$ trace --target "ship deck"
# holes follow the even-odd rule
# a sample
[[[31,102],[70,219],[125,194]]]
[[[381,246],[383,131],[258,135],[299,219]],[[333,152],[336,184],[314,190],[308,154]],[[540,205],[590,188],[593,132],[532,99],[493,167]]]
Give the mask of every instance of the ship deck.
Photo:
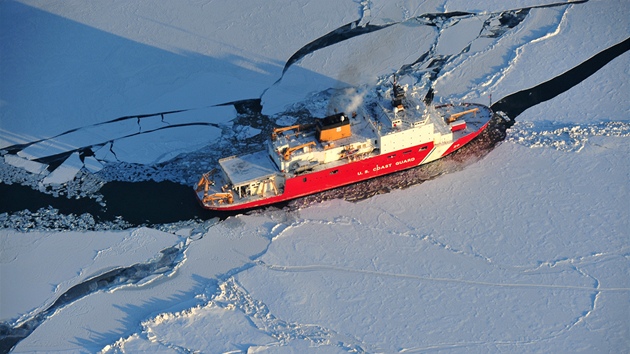
[[[483,106],[474,104],[462,104],[434,106],[427,107],[426,110],[418,110],[415,105],[412,109],[400,111],[396,114],[379,104],[374,104],[369,108],[360,107],[355,114],[349,115],[352,135],[335,141],[331,144],[318,141],[313,130],[279,135],[275,143],[276,147],[284,145],[292,147],[314,142],[313,150],[324,151],[332,145],[337,147],[348,146],[358,143],[375,144],[378,137],[396,133],[412,127],[417,124],[432,124],[435,130],[444,136],[452,134],[449,143],[479,129],[490,120],[491,111]],[[220,165],[231,183],[235,186],[240,186],[267,179],[281,172],[269,155],[269,150],[265,150],[238,156],[233,156],[219,160]],[[477,107],[481,108],[478,113],[469,113],[450,125],[444,120],[451,115],[465,111]],[[325,163],[313,167],[312,171],[324,169],[343,164],[345,160],[338,160]],[[452,132],[451,125],[466,122],[465,129]],[[301,149],[292,153],[296,157],[306,153]]]
[[[278,169],[271,160],[266,150],[256,152],[238,156],[233,156],[219,160],[220,165],[232,184],[236,186],[246,184],[253,181],[268,178],[278,173]]]
[[[295,184],[294,177],[299,176],[298,172],[281,171],[270,152],[275,151],[279,154],[288,147],[296,147],[293,157],[312,152],[310,149],[332,154],[343,153],[351,149],[363,151],[353,162],[360,163],[377,163],[376,168],[372,165],[361,167],[360,171],[371,171],[367,178],[379,170],[378,161],[372,159],[381,155],[382,145],[378,145],[386,136],[391,139],[408,129],[428,124],[434,127],[436,140],[428,139],[417,142],[432,146],[428,149],[413,150],[419,153],[426,150],[425,155],[416,158],[397,161],[395,165],[407,164],[412,167],[412,161],[425,161],[428,153],[436,156],[430,162],[455,150],[476,136],[492,117],[492,112],[488,107],[477,104],[450,104],[428,107],[424,110],[414,109],[392,112],[378,104],[363,106],[354,114],[349,117],[352,135],[345,138],[323,143],[317,140],[315,130],[283,132],[264,150],[247,154],[219,159],[224,178],[219,178],[216,184],[204,176],[197,187],[197,196],[204,207],[229,210],[262,205],[312,193],[316,188],[307,189],[305,182],[318,183],[329,181],[325,188],[335,188],[336,184],[331,181],[338,181],[338,185],[352,183],[352,180],[338,178],[355,178],[363,174],[339,172],[337,179],[330,179],[327,169],[332,169],[348,163],[349,159],[342,158],[315,165],[306,169],[312,178],[299,178],[299,184]],[[454,115],[458,118],[449,125],[446,120]],[[285,189],[289,182],[293,183],[289,195]],[[385,164],[379,169],[388,170],[392,163]],[[311,162],[308,158],[295,161]],[[221,182],[227,182],[232,185],[227,191],[228,186]],[[389,158],[388,154],[382,154],[384,158]],[[231,201],[230,196],[239,200]],[[467,135],[472,138],[465,141]],[[445,138],[438,142],[440,136]],[[329,174],[337,174],[336,170]]]
[[[343,146],[375,140],[380,136],[394,134],[412,127],[416,124],[433,124],[435,131],[443,135],[452,134],[454,140],[478,130],[490,120],[492,113],[486,106],[474,104],[449,104],[438,106],[428,106],[425,111],[416,100],[407,100],[406,104],[413,107],[394,114],[391,107],[384,107],[380,104],[375,103],[367,107],[363,106],[358,109],[355,116],[349,115],[352,132],[351,136],[334,141],[334,146]],[[319,142],[315,137],[315,131],[284,135],[280,136],[278,144],[287,144],[291,146],[296,146],[310,142],[316,142],[314,149],[321,151],[325,150],[328,144]],[[446,118],[453,114],[465,111],[476,107],[480,108],[479,112],[466,115],[451,124],[446,123]],[[465,121],[466,125],[464,129],[452,132],[451,125],[457,124]],[[327,168],[343,161],[338,161],[319,166],[315,169]],[[295,151],[294,156],[302,155],[303,151]],[[393,122],[397,120],[402,120],[394,126]]]
[[[299,134],[288,134],[279,136],[276,145],[279,146],[286,144],[290,146],[297,146],[311,142],[315,142],[314,150],[324,151],[328,145],[340,147],[341,146],[351,145],[357,143],[362,143],[368,140],[376,140],[379,134],[373,118],[371,123],[368,114],[362,114],[360,110],[355,117],[349,117],[352,134],[351,136],[339,139],[332,142],[321,142],[316,138],[316,134],[314,130],[310,131],[306,131]],[[299,156],[305,152],[297,151],[292,156]]]

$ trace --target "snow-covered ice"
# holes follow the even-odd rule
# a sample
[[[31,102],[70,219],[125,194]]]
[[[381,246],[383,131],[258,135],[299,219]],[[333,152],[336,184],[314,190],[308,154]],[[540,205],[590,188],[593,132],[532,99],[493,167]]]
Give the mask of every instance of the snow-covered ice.
[[[72,180],[83,166],[83,162],[81,160],[78,152],[74,152],[57,168],[50,174],[43,179],[42,182],[44,184],[61,184]]]
[[[19,214],[0,214],[3,220],[15,220],[14,229],[0,229],[0,348],[5,351],[16,334],[14,352],[222,352],[226,353],[355,352],[630,352],[630,160],[630,56],[626,52],[571,89],[518,115],[505,140],[477,162],[420,184],[353,203],[338,198],[301,209],[270,209],[224,218],[104,231],[42,231],[18,223]],[[627,14],[630,8],[624,1],[553,2],[541,0],[497,1],[390,1],[380,0],[243,2],[51,1],[0,1],[0,138],[2,183],[25,183],[41,190],[76,182],[73,178],[120,176],[128,169],[159,169],[176,160],[181,169],[210,168],[217,157],[257,147],[268,122],[289,126],[301,119],[303,109],[321,117],[339,91],[355,85],[358,101],[369,88],[388,82],[396,71],[407,86],[420,92],[434,88],[437,101],[463,100],[484,103],[545,82],[629,37]],[[247,122],[234,101],[260,99],[264,115]]]
[[[3,319],[14,318],[32,313],[52,304],[53,300],[73,286],[92,277],[98,273],[109,268],[132,265],[125,263],[150,260],[163,249],[175,244],[179,239],[173,235],[146,229],[137,229],[128,231],[110,232],[77,232],[57,233],[43,232],[23,233],[7,230],[2,237],[2,248],[0,273],[2,280],[2,305],[0,315]]]

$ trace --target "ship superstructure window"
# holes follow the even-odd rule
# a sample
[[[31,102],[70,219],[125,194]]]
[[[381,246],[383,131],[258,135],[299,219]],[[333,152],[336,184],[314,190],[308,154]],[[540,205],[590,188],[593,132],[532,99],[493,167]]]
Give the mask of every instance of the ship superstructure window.
[[[402,154],[406,155],[411,153],[412,151],[413,150],[409,150],[407,151],[406,151]]]
[[[420,148],[419,151],[424,151],[428,149],[428,147],[426,146],[424,146]]]
[[[329,173],[332,175],[337,174],[339,172],[338,168],[337,170],[334,170]]]

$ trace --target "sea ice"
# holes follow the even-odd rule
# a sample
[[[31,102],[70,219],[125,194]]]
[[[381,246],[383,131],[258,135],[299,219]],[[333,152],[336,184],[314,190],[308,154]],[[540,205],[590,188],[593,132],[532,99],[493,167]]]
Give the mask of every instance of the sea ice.
[[[58,167],[41,181],[44,185],[48,184],[59,185],[68,182],[72,180],[83,166],[83,162],[81,160],[78,152],[74,152]]]
[[[53,303],[60,295],[73,286],[107,269],[111,269],[115,267],[126,266],[152,258],[162,249],[173,245],[179,239],[172,235],[144,228],[121,231],[99,232],[66,232],[62,233],[42,232],[33,232],[25,233],[7,230],[3,230],[0,239],[2,252],[0,253],[1,295],[0,317],[2,321],[24,319],[35,312],[40,311]]]
[[[16,167],[22,168],[32,174],[39,175],[46,172],[47,165],[34,161],[29,160],[12,154],[5,154],[4,159],[5,163],[9,164]]]

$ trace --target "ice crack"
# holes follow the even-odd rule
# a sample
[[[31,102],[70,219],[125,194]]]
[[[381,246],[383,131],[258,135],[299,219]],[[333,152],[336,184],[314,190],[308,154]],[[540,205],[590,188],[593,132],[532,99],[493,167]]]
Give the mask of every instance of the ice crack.
[[[536,288],[566,290],[593,291],[592,287],[581,286],[577,285],[563,285],[532,283],[517,283],[480,281],[464,279],[437,277],[424,276],[412,274],[407,274],[370,270],[360,269],[324,264],[316,264],[296,266],[284,265],[272,265],[259,261],[258,264],[264,266],[270,270],[284,272],[343,272],[354,273],[384,277],[389,277],[405,279],[411,279],[419,281],[454,283],[484,286],[514,288]],[[630,292],[630,288],[618,287],[613,287],[609,288],[597,288],[601,292]]]
[[[40,325],[55,313],[70,304],[84,297],[100,291],[112,292],[123,287],[146,285],[159,278],[170,276],[175,273],[185,260],[185,252],[190,241],[185,239],[176,245],[163,250],[154,259],[144,263],[139,263],[126,267],[114,269],[89,279],[70,288],[58,298],[52,305],[28,319],[15,324],[7,323],[0,323],[0,352],[8,352],[23,339],[27,337]]]

